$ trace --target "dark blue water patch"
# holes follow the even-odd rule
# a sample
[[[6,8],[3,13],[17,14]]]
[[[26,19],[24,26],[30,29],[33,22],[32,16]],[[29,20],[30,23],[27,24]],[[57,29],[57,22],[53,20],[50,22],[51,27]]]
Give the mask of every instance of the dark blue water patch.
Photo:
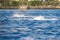
[[[60,19],[59,19],[60,15],[60,10],[57,9],[53,10],[55,9],[51,10],[50,9],[48,10],[44,10],[36,9],[32,9],[26,10],[24,13],[22,10],[18,9],[15,10],[11,9],[12,10],[8,9],[6,10],[5,8],[4,10],[0,10],[0,40],[24,40],[22,39],[27,40],[51,40],[49,39],[54,40],[60,40],[60,30],[59,32],[60,28]],[[43,16],[47,17],[48,16],[52,18],[54,15],[56,19],[57,17],[59,20],[31,20],[25,19],[26,20],[20,19],[22,20],[16,20],[20,18],[18,18],[14,20],[13,19],[15,18],[12,18],[14,14],[24,14],[26,16]]]
[[[1,15],[0,13],[1,17],[2,15],[7,16],[7,15],[16,14],[17,13],[18,14],[22,14],[22,13],[28,16],[37,16],[41,15],[46,16],[60,16],[60,10],[56,9],[57,10],[39,10],[37,9],[35,10],[31,9],[33,10],[27,10],[24,12],[21,10],[2,10],[0,11]],[[4,15],[4,13],[5,13],[5,15]]]
[[[42,15],[49,16],[47,15],[52,16],[59,16],[60,14],[60,10],[27,10],[26,13],[26,15],[29,15],[36,16]]]
[[[6,11],[0,11],[0,16],[2,17],[11,16],[13,12],[11,10],[10,12]]]

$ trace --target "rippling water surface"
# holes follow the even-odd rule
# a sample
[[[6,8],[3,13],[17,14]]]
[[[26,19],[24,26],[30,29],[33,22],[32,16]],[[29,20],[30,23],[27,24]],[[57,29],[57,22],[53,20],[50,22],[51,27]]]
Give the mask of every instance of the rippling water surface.
[[[24,11],[17,9],[1,9],[0,12],[0,40],[60,40],[60,9],[50,9],[46,10],[38,9],[31,9]]]

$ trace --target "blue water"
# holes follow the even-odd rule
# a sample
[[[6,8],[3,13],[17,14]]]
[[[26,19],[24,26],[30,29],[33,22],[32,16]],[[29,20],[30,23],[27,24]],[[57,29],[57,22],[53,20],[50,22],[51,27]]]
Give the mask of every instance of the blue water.
[[[44,10],[43,9],[29,9],[25,11],[23,11],[19,9],[2,9],[0,10],[0,40],[60,40],[60,9],[46,9],[46,10],[44,9]],[[55,18],[54,20],[51,20],[51,18]],[[41,20],[41,17],[42,17],[42,20]],[[37,17],[38,19],[36,19]],[[49,20],[47,20],[48,18]],[[40,17],[38,18],[38,17]],[[34,18],[35,18],[35,19]],[[39,18],[40,18],[40,19]]]

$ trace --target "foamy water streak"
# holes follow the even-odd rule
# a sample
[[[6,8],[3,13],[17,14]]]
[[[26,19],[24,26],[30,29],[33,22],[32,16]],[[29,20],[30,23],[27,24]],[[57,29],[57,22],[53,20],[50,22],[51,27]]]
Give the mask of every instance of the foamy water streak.
[[[56,18],[46,18],[43,16],[26,16],[23,14],[17,14],[17,13],[12,16],[15,17],[16,17],[19,19],[22,17],[22,19],[24,19],[27,17],[28,18],[31,20],[59,20]],[[17,17],[21,17],[19,18]],[[25,18],[23,18],[23,17],[24,17]]]
[[[43,17],[45,16],[37,16],[32,19],[34,20],[59,20],[56,18],[48,18],[50,19]]]
[[[12,16],[14,17],[25,17],[24,14],[17,14],[17,13]]]

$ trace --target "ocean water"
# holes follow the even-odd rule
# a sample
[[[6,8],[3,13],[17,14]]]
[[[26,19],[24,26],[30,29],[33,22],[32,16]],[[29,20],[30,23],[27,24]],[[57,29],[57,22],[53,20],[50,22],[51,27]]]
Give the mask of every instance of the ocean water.
[[[60,40],[60,9],[28,9],[24,11],[19,9],[1,9],[0,12],[0,40]]]

